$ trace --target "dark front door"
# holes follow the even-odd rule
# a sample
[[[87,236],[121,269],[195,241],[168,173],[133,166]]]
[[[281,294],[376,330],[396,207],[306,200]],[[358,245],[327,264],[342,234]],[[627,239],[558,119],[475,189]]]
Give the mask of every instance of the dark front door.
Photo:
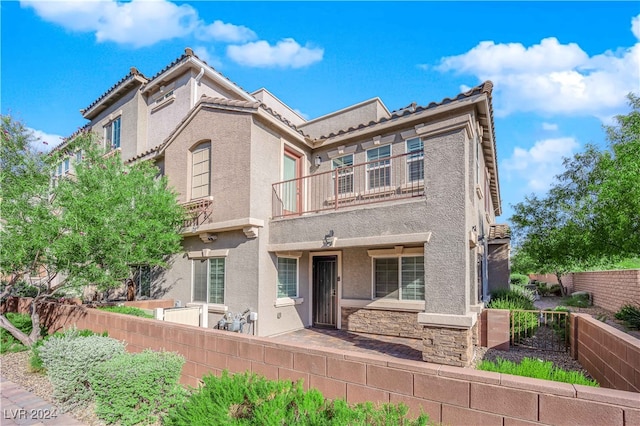
[[[313,258],[313,325],[319,327],[328,327],[335,328],[337,315],[337,256],[317,256]]]

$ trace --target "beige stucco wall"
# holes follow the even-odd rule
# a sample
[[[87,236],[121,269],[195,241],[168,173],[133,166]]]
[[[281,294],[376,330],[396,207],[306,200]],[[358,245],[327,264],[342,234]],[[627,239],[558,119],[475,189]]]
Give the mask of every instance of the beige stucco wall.
[[[509,277],[510,273],[509,264],[509,243],[507,242],[503,244],[488,244],[488,260],[489,268],[488,272],[489,278],[489,286],[488,291],[491,292],[500,289],[509,289]]]
[[[383,117],[388,117],[388,112],[377,98],[343,109],[338,112],[329,114],[309,121],[298,127],[303,131],[310,136],[315,137],[326,136],[333,132],[336,133],[340,130],[345,130],[351,127],[356,127],[361,124],[367,124],[372,121],[377,121]]]

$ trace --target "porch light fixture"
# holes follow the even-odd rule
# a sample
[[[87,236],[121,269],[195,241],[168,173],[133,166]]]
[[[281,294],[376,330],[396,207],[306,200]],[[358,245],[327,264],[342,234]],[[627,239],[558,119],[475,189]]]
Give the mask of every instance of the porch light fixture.
[[[334,232],[335,231],[331,230],[324,236],[323,241],[323,247],[332,247],[334,242]]]
[[[318,155],[314,158],[314,164],[317,168],[318,167],[320,166],[322,162],[322,158]]]

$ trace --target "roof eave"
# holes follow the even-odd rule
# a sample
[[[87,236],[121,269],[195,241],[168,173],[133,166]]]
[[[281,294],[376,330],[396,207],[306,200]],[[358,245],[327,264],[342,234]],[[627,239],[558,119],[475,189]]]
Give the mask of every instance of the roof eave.
[[[106,108],[114,103],[116,99],[120,97],[129,91],[138,84],[142,85],[147,82],[146,78],[140,75],[132,75],[121,83],[89,108],[80,110],[80,111],[85,119],[91,120]]]

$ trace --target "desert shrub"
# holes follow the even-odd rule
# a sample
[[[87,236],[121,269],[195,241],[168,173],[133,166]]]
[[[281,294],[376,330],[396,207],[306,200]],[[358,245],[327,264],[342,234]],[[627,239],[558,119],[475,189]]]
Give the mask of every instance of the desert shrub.
[[[627,324],[629,328],[636,329],[640,330],[640,306],[628,304],[622,307],[615,315],[615,318],[623,321]]]
[[[386,404],[378,408],[369,403],[351,406],[342,400],[328,401],[315,389],[304,391],[301,381],[295,384],[289,381],[272,381],[250,373],[230,375],[225,371],[220,378],[210,375],[203,377],[204,386],[191,395],[185,403],[174,410],[164,420],[165,425],[201,425],[224,424],[263,425],[331,425],[421,425],[428,424],[428,418],[425,414],[412,421],[405,418],[408,411],[407,406]]]
[[[27,350],[28,348],[15,338],[5,329],[1,328],[0,331],[0,353],[2,354],[12,352],[19,352]],[[8,321],[21,331],[28,335],[32,330],[32,324],[30,315],[9,312],[4,315]]]
[[[512,288],[508,290],[504,289],[497,290],[491,293],[491,300],[487,307],[497,309],[515,309],[534,310],[535,308],[533,303],[534,297],[531,292],[527,292],[526,289],[515,290],[514,287],[519,288],[516,286],[511,286]],[[498,307],[499,304],[502,307]],[[524,290],[526,291],[519,291]]]
[[[153,318],[153,315],[149,314],[140,308],[128,306],[107,306],[105,307],[99,307],[98,309],[110,312],[136,316],[146,318]]]
[[[127,353],[115,356],[107,361],[94,365],[89,374],[89,382],[96,398],[96,415],[108,423],[118,423],[124,425],[156,423],[162,415],[166,414],[169,409],[181,404],[184,398],[184,390],[178,383],[185,358],[175,353],[146,350],[140,353],[132,354]]]
[[[20,281],[13,286],[10,290],[9,295],[12,296],[29,298],[36,297],[39,293],[39,289],[35,286],[31,285],[24,281]],[[8,284],[4,282],[0,284],[0,291],[4,291],[7,285]]]
[[[521,274],[515,274],[515,273],[510,275],[510,284],[515,285],[524,286],[528,284],[529,284],[529,278],[527,275]]]
[[[554,284],[549,287],[549,294],[551,294],[557,296],[561,296],[562,294],[562,288],[560,284]]]
[[[111,358],[116,355],[124,353],[124,343],[111,338],[100,336],[91,336],[79,338],[77,332],[70,332],[58,337],[48,338],[39,349],[39,353],[47,370],[47,374],[54,388],[54,396],[62,411],[67,411],[77,406],[84,406],[94,397],[88,382],[88,376],[91,366]]]
[[[520,376],[536,378],[574,384],[598,387],[598,383],[594,380],[588,379],[583,373],[575,371],[567,371],[554,366],[551,361],[543,361],[538,359],[528,358],[523,358],[519,364],[514,362],[498,358],[495,362],[482,360],[478,365],[478,370],[490,371]]]
[[[574,295],[564,299],[563,304],[568,306],[584,308],[591,306],[590,298],[588,294],[577,294],[579,295]]]
[[[100,334],[96,333],[91,330],[87,329],[78,330],[74,327],[63,331],[59,331],[47,336],[43,339],[38,341],[32,346],[29,361],[29,367],[32,372],[42,373],[46,372],[39,350],[48,338],[58,338],[64,336],[71,338],[76,337],[86,337],[94,335],[99,335],[105,337],[109,336],[106,331]]]

